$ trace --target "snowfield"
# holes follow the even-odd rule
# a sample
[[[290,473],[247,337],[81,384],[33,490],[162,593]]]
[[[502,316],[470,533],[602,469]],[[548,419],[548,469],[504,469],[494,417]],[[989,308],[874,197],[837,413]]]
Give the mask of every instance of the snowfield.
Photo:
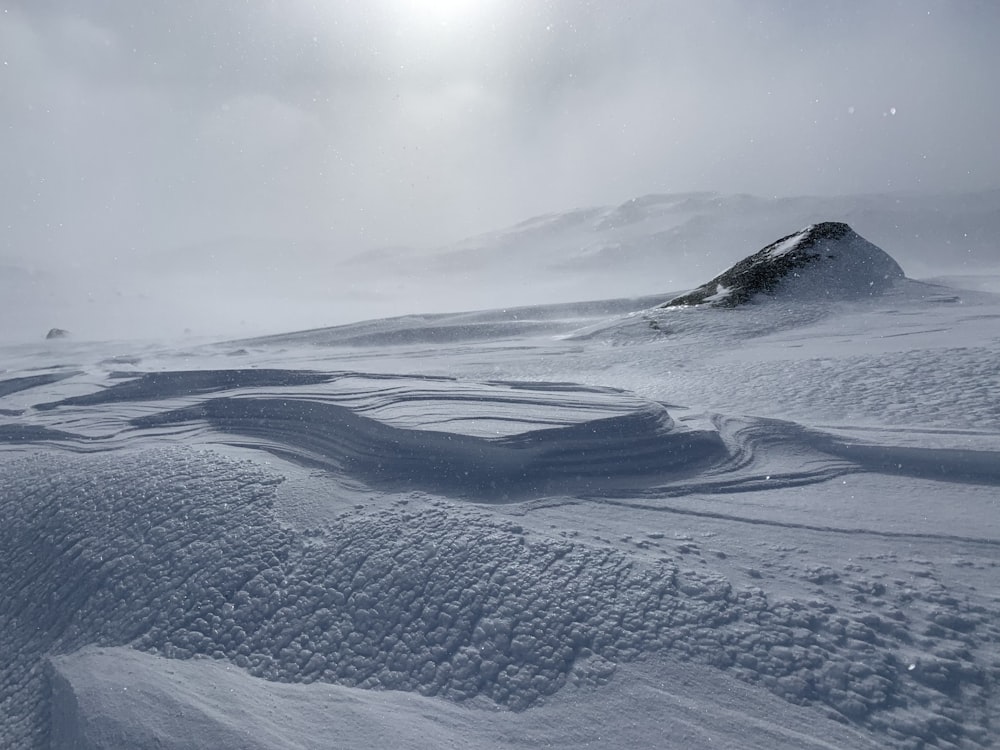
[[[0,743],[3,748],[528,748],[533,747],[990,748],[1000,721],[1000,295],[895,277],[864,242],[865,263],[852,265],[849,290],[837,263],[789,264],[807,280],[775,281],[740,305],[659,306],[677,295],[469,313],[403,317],[229,343],[184,347],[53,341],[5,347],[0,394]],[[805,230],[763,254],[786,264],[802,246]],[[828,258],[845,248],[833,233]]]

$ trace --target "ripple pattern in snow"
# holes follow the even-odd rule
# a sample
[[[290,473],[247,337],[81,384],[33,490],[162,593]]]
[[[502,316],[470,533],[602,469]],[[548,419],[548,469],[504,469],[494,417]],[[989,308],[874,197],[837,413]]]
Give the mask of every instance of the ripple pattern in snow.
[[[79,434],[78,448],[85,451],[136,439],[135,428],[162,439],[190,439],[192,430],[211,430],[228,441],[249,444],[344,474],[382,490],[419,489],[482,501],[509,501],[556,494],[594,493],[653,485],[690,475],[727,458],[725,443],[714,430],[695,430],[676,424],[664,406],[615,389],[582,386],[569,383],[470,382],[444,377],[252,370],[230,371],[163,372],[144,375],[95,392],[39,405],[41,424],[0,432],[0,440],[15,442],[30,436],[59,440],[68,424]],[[110,403],[123,418],[117,425],[107,422]]]

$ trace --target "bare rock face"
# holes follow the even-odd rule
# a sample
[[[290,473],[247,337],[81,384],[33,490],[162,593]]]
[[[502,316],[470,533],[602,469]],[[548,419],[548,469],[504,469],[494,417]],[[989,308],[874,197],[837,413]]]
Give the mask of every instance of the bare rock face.
[[[65,338],[69,336],[69,331],[59,328],[51,328],[46,335],[46,339],[56,339]]]
[[[777,241],[741,261],[700,287],[667,301],[660,307],[671,307],[707,304],[716,307],[736,307],[747,303],[759,296],[818,300],[837,299],[856,299],[881,294],[897,280],[905,277],[902,269],[891,256],[853,231],[846,223],[825,222],[809,226]]]

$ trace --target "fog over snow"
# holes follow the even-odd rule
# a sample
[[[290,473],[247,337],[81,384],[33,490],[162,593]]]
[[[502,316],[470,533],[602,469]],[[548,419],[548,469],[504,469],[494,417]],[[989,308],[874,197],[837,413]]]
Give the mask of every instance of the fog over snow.
[[[83,340],[237,337],[340,324],[371,318],[543,304],[678,292],[699,285],[752,251],[797,228],[825,219],[844,221],[893,255],[912,277],[950,280],[968,288],[996,289],[1000,284],[1000,189],[956,194],[888,194],[770,199],[710,192],[653,194],[629,198],[617,204],[553,212],[420,252],[405,247],[377,248],[340,258],[327,253],[322,243],[288,242],[276,255],[273,242],[254,238],[203,243],[169,253],[110,261],[97,259],[44,270],[29,262],[11,260],[0,268],[0,340],[10,342],[36,341],[52,327],[64,328]]]
[[[993,36],[1000,14],[993,2],[851,2],[822,7],[794,2],[614,3],[378,0],[366,3],[285,2],[216,3],[158,0],[132,6],[100,0],[30,0],[0,6],[0,91],[4,140],[0,202],[0,260],[35,273],[71,269],[73,283],[48,286],[56,297],[121,295],[117,309],[132,312],[128,301],[156,296],[156,280],[220,255],[226,266],[176,288],[214,327],[180,320],[180,311],[138,309],[137,318],[178,321],[176,328],[264,327],[248,311],[232,317],[208,300],[245,278],[252,297],[266,291],[277,264],[313,284],[321,276],[341,309],[325,320],[318,305],[289,322],[320,325],[399,311],[371,302],[374,291],[391,299],[404,289],[351,287],[356,271],[335,265],[370,249],[407,247],[406,257],[544,214],[591,206],[612,206],[640,196],[698,191],[784,197],[924,192],[957,194],[998,187],[1000,108],[991,77],[1000,64]],[[417,310],[440,306],[441,292],[405,289]],[[750,242],[760,246],[790,228],[783,223]],[[294,283],[278,278],[283,297],[295,299]],[[131,335],[149,333],[149,324],[132,326]],[[704,280],[693,273],[677,287]],[[134,278],[138,267],[155,280]],[[739,257],[741,246],[719,268]]]

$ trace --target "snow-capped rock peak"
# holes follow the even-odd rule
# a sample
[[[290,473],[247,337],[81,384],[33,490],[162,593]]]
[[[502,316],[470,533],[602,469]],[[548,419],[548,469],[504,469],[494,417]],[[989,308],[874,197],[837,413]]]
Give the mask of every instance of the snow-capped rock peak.
[[[692,291],[669,300],[662,307],[708,304],[715,307],[734,307],[748,302],[758,295],[789,297],[804,299],[854,299],[881,294],[896,280],[904,277],[903,271],[891,256],[853,231],[849,225],[839,222],[823,222],[810,225],[769,245]]]

